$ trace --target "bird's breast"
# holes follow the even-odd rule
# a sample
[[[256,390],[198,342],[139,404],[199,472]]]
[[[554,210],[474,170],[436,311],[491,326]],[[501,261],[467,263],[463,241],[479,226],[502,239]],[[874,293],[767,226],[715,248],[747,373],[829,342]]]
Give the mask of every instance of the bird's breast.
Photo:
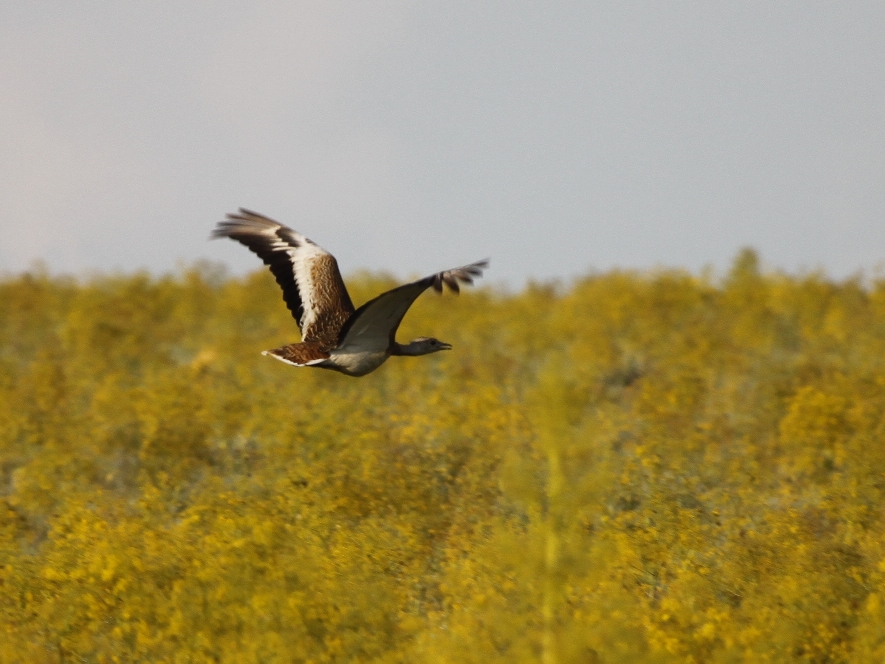
[[[336,369],[348,375],[355,376],[361,376],[367,374],[376,369],[387,359],[389,353],[385,351],[351,351],[336,349],[330,352],[329,362],[334,365]]]

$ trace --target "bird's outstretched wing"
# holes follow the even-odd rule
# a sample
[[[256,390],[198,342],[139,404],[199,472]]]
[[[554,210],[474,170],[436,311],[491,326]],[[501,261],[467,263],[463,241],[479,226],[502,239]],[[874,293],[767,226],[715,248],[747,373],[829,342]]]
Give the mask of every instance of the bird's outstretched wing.
[[[304,236],[281,224],[261,215],[241,208],[238,213],[228,214],[225,221],[219,222],[212,234],[213,238],[226,237],[236,240],[258,255],[270,269],[283,292],[283,298],[301,330],[303,341],[321,341],[335,345],[341,328],[354,312],[354,307],[341,277],[337,262],[333,256]]]
[[[459,283],[472,284],[475,277],[481,277],[483,270],[488,267],[489,261],[485,259],[468,265],[434,274],[414,282],[400,286],[384,293],[362,305],[349,319],[339,333],[338,348],[347,350],[367,349],[376,350],[388,348],[395,339],[397,329],[407,311],[420,294],[431,287],[438,292],[443,292],[445,286],[457,294],[460,290]]]

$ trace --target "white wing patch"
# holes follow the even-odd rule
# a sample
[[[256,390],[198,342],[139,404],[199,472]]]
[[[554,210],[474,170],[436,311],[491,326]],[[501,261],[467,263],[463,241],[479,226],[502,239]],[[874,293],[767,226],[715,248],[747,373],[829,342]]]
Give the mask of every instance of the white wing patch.
[[[269,248],[275,252],[283,252],[288,255],[296,285],[302,302],[303,310],[299,325],[303,332],[317,321],[317,304],[316,291],[317,285],[312,268],[312,263],[317,259],[330,254],[303,235],[280,224],[260,232],[267,237]],[[281,228],[285,228],[288,236],[295,240],[297,246],[280,238],[276,232]]]
[[[296,249],[289,249],[294,276],[302,300],[303,312],[300,323],[303,336],[306,336],[308,330],[318,321],[318,305],[316,272],[313,268],[316,260],[328,255],[329,253],[298,234],[298,239],[301,245]]]

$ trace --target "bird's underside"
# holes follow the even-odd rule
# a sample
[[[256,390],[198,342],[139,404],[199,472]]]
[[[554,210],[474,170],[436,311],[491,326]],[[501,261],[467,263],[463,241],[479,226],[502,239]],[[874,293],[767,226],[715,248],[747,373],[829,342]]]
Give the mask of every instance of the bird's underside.
[[[423,337],[406,344],[396,343],[395,336],[400,322],[416,298],[429,287],[441,293],[446,287],[458,294],[460,283],[471,284],[489,264],[487,260],[434,274],[414,282],[397,287],[354,309],[334,257],[304,236],[281,224],[259,214],[242,209],[217,225],[211,237],[227,237],[240,242],[256,254],[268,265],[283,293],[283,299],[302,331],[302,341],[266,351],[262,353],[294,366],[310,366],[335,370],[351,376],[362,376],[376,369],[391,355],[420,355],[451,349],[450,345],[430,337]]]

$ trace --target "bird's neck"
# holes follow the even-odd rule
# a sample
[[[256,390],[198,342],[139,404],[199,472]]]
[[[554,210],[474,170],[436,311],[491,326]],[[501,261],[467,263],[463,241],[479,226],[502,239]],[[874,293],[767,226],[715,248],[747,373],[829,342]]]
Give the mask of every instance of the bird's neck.
[[[394,341],[391,348],[391,355],[396,356],[415,356],[424,354],[418,347],[418,345],[411,342],[404,345]]]

